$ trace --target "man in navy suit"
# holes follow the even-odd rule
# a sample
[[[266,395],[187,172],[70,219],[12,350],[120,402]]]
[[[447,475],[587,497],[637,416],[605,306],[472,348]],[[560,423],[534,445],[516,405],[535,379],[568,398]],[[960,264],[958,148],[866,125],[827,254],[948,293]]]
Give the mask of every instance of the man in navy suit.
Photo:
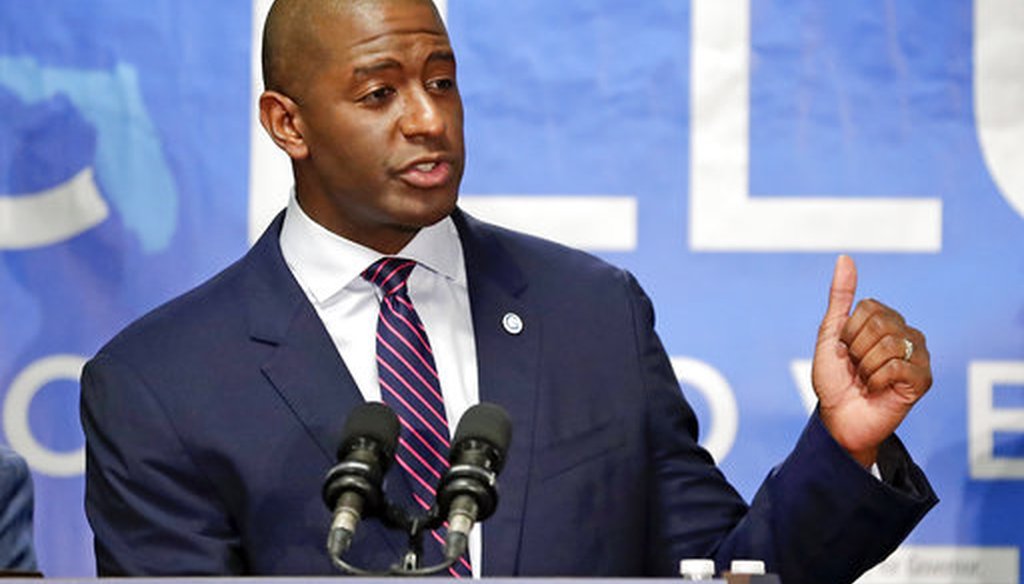
[[[36,570],[33,540],[33,492],[31,478],[26,461],[12,450],[0,444],[0,571],[9,571],[30,572]]]
[[[378,297],[359,272],[384,255],[417,261],[407,287],[432,342],[450,427],[470,403],[493,401],[509,411],[515,433],[500,482],[501,503],[470,551],[474,570],[485,575],[671,576],[681,557],[761,558],[789,584],[851,581],[894,549],[937,499],[893,432],[932,382],[924,336],[876,300],[853,304],[857,273],[850,258],[839,258],[814,358],[814,385],[820,404],[789,457],[774,469],[748,507],[696,442],[697,426],[654,330],[651,304],[632,276],[583,253],[476,221],[455,207],[464,161],[461,102],[455,79],[455,58],[442,22],[429,0],[277,0],[266,22],[261,122],[293,162],[295,197],[248,254],[215,278],[134,323],[103,348],[84,370],[81,415],[87,439],[86,508],[93,529],[100,574],[330,574],[334,571],[324,549],[330,515],[317,496],[324,474],[334,461],[343,422],[354,405],[379,397],[373,339]],[[351,564],[383,570],[406,548],[404,537],[367,518],[346,557]],[[409,492],[391,471],[386,487],[391,498],[409,505]]]

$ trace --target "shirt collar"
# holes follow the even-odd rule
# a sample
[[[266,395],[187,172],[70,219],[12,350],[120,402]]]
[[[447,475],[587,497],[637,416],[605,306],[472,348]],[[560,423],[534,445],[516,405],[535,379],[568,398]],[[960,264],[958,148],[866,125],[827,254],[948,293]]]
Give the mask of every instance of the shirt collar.
[[[290,198],[280,236],[280,245],[285,261],[296,277],[318,303],[324,303],[347,287],[369,285],[360,276],[361,272],[384,254],[337,235],[314,221],[300,206],[293,192]],[[421,229],[405,247],[395,255],[415,260],[424,268],[462,287],[467,286],[461,243],[454,223],[449,216],[435,224]]]

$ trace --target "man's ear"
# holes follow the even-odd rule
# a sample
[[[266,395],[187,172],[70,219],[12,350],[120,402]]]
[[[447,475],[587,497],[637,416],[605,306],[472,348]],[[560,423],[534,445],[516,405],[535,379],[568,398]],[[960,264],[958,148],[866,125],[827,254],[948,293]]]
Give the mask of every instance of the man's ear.
[[[308,155],[308,147],[300,130],[298,106],[291,98],[277,91],[267,90],[260,95],[259,100],[260,121],[265,130],[272,140],[294,160],[305,159]]]

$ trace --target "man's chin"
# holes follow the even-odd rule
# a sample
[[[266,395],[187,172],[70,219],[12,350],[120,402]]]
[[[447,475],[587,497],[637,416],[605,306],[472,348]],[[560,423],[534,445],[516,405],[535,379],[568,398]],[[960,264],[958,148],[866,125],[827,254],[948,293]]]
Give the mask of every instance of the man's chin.
[[[456,208],[458,197],[456,193],[445,197],[446,201],[442,204],[433,205],[428,209],[424,209],[417,213],[417,217],[409,224],[415,225],[419,228],[424,228],[436,224],[452,214]]]

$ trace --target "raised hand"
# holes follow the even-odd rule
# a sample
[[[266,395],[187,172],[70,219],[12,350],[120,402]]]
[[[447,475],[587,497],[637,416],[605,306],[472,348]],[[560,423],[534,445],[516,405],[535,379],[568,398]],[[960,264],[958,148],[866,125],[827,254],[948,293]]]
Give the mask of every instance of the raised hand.
[[[894,432],[913,406],[931,386],[932,380],[929,355],[924,335],[906,323],[898,312],[875,300],[861,300],[851,315],[857,280],[856,268],[852,259],[844,255],[837,259],[829,296],[828,308],[820,327],[813,361],[812,382],[819,401],[819,411],[823,422],[834,438],[857,460],[866,467],[874,463],[881,443]]]

